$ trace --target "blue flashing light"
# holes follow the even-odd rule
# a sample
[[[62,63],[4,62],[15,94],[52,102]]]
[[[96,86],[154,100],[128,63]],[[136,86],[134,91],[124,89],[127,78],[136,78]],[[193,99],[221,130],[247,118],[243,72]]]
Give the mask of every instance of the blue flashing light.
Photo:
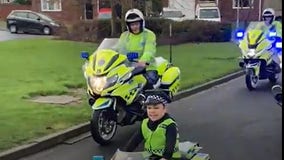
[[[272,44],[272,48],[274,48],[277,53],[282,52],[282,38],[280,37],[275,37],[274,36],[275,40]]]
[[[235,33],[235,39],[240,40],[242,40],[243,39],[245,35],[245,31],[243,30],[237,30]]]
[[[243,38],[244,34],[243,32],[237,32],[237,37],[239,38]]]
[[[86,51],[82,51],[81,54],[81,58],[86,59],[90,58],[89,57],[89,53]]]
[[[277,33],[275,32],[269,32],[269,37],[276,37],[277,35]]]
[[[276,42],[275,44],[275,48],[280,49],[282,49],[282,42]]]

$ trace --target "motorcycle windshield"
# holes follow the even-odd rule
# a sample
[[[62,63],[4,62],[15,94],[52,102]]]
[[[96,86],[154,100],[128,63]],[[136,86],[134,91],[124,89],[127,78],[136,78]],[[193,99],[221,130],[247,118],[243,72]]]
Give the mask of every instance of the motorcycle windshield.
[[[114,49],[114,47],[118,42],[119,39],[117,38],[105,38],[100,44],[98,48],[97,48],[95,52],[98,50],[103,49]]]
[[[256,22],[250,22],[246,30],[247,32],[251,30],[260,30],[264,31],[265,34],[269,34],[268,33],[275,30],[275,28],[273,27],[270,28],[266,26],[264,22],[260,21]]]
[[[129,159],[134,160],[144,160],[150,157],[150,154],[147,152],[126,152],[118,150],[117,150],[113,157],[112,156],[111,160],[125,160]]]
[[[250,22],[246,30],[249,31],[255,29],[261,29],[262,31],[263,27],[265,27],[265,26],[263,22]]]
[[[269,48],[271,44],[270,41],[267,40],[267,37],[265,32],[263,28],[263,23],[261,22],[251,22],[247,28],[243,38],[240,42],[239,46],[241,49],[243,54],[247,55],[250,53],[251,57],[253,55],[261,55],[257,53],[265,53],[267,52],[262,52]]]

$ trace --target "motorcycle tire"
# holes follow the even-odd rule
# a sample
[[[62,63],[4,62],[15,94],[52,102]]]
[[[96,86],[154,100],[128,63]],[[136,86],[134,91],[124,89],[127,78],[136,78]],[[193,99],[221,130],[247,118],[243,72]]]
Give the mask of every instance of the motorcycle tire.
[[[254,73],[254,72],[251,68],[247,73],[245,77],[245,79],[246,85],[249,91],[251,91],[255,89],[256,89],[256,84],[257,86],[258,79],[254,79],[253,77],[255,76]]]
[[[97,110],[93,111],[93,115],[91,121],[90,128],[91,134],[94,140],[101,145],[106,145],[110,143],[112,139],[116,132],[117,126],[117,122],[109,118],[111,117],[107,113],[111,111],[107,109],[102,109],[104,110]]]

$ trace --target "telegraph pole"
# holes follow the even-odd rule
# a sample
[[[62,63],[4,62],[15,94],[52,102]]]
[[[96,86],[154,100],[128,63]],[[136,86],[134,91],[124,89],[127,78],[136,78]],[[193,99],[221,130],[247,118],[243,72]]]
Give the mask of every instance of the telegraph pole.
[[[237,15],[236,28],[239,28],[239,19],[240,5],[240,0],[237,0]]]

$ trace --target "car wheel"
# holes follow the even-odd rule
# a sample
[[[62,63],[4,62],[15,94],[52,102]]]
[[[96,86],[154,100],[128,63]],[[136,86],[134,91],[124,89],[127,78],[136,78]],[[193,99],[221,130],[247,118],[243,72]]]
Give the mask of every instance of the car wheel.
[[[12,25],[9,27],[9,31],[12,33],[17,33],[17,26],[16,25]]]
[[[49,27],[45,26],[43,29],[43,34],[48,35],[52,34],[51,33],[51,29]]]

